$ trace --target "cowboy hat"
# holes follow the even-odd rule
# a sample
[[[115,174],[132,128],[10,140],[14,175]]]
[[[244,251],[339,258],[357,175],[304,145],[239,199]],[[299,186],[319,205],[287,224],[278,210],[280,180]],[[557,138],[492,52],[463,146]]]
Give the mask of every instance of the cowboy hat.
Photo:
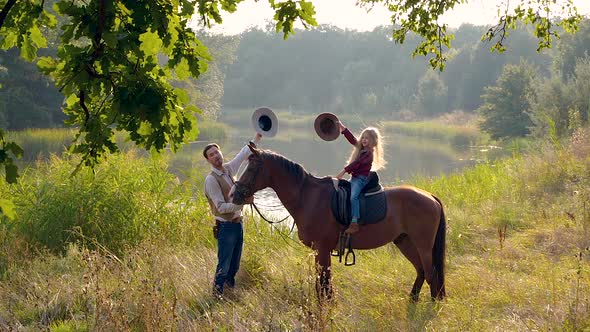
[[[320,113],[316,118],[314,122],[314,128],[316,132],[319,137],[326,141],[331,141],[336,139],[340,134],[339,126],[336,124],[339,120],[335,114],[331,113]]]
[[[278,130],[278,120],[274,112],[270,109],[265,107],[257,108],[252,115],[251,121],[255,131],[259,133],[264,136],[271,137],[275,136]]]

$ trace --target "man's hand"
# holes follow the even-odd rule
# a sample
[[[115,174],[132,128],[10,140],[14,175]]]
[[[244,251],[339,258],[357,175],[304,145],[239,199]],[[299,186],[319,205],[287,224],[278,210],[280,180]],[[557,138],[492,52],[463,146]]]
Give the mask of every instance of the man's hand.
[[[256,135],[254,139],[254,143],[257,144],[259,143],[262,138],[262,134],[258,133],[256,133]]]

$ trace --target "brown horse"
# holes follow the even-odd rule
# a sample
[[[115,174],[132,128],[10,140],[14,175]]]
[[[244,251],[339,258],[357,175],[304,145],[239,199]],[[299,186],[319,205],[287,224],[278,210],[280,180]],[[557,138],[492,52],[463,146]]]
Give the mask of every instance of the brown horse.
[[[316,251],[316,260],[319,275],[317,289],[320,295],[330,297],[332,293],[330,282],[331,251],[337,247],[339,236],[344,227],[336,221],[331,209],[331,197],[334,191],[333,181],[331,177],[318,178],[310,174],[300,165],[272,152],[259,150],[250,145],[253,154],[249,158],[248,166],[232,190],[234,204],[239,204],[259,190],[269,187],[273,189],[296,223],[299,237],[302,242]],[[359,232],[354,234],[353,249],[373,249],[394,242],[404,255],[415,267],[417,276],[410,294],[412,300],[417,301],[424,280],[429,284],[432,299],[443,299],[445,295],[444,272],[446,223],[442,204],[438,199],[428,192],[409,186],[385,188],[388,207],[385,219],[375,224],[362,225]]]

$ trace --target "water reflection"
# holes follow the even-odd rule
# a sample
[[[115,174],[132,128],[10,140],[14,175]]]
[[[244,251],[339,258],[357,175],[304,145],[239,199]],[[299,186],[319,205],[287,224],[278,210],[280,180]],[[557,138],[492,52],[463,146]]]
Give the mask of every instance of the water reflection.
[[[386,167],[378,172],[382,181],[385,185],[394,185],[416,176],[437,176],[441,174],[447,174],[475,164],[476,162],[492,158],[489,153],[480,147],[471,148],[466,146],[460,149],[451,147],[443,143],[431,140],[420,140],[400,137],[386,144],[384,151],[387,163]],[[319,177],[336,175],[345,165],[351,150],[350,144],[343,140],[327,142],[318,139],[299,139],[290,140],[263,139],[258,147],[278,153],[299,164],[312,174]],[[182,151],[173,156],[172,159],[192,159],[193,166],[200,167],[209,167],[207,163],[202,156],[202,148],[210,142],[196,142],[184,147]],[[217,142],[221,147],[226,161],[230,160],[246,143],[250,137],[240,137]]]

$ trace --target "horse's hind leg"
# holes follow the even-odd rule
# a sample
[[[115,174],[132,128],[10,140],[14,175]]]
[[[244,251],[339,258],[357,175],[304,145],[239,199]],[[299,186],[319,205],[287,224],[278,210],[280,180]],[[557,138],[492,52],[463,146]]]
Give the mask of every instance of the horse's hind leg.
[[[432,252],[426,249],[422,250],[418,249],[424,270],[424,277],[430,288],[432,301],[433,299],[434,301],[437,297],[436,285],[434,285],[435,281],[433,277],[434,277],[433,261]]]
[[[417,249],[406,234],[401,234],[394,242],[399,249],[406,258],[412,263],[416,270],[417,275],[411,291],[410,296],[411,300],[415,302],[418,301],[419,295],[423,284],[425,279],[424,276],[424,270],[422,266],[422,262],[419,253]]]

